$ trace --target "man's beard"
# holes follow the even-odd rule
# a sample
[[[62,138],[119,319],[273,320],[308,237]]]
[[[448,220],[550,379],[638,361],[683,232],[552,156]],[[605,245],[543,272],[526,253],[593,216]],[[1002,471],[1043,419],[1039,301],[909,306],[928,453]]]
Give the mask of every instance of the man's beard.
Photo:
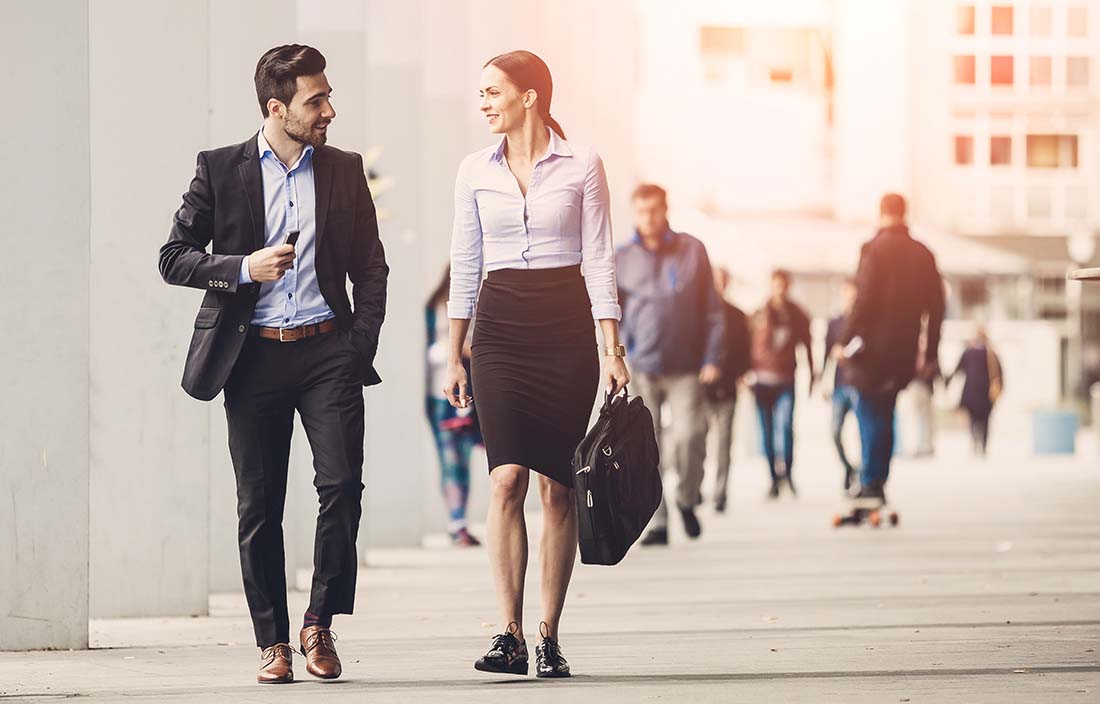
[[[284,123],[284,131],[289,138],[301,144],[307,145],[315,147],[325,144],[327,140],[327,131],[318,135],[313,131],[312,126],[298,120],[289,115],[288,118]]]

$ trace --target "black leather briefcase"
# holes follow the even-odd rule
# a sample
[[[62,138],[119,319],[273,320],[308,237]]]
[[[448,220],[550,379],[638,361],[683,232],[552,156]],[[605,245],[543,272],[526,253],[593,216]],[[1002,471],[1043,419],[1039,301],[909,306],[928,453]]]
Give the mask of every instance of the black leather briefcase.
[[[612,565],[621,560],[648,524],[662,499],[662,484],[659,467],[659,454],[652,416],[640,397],[630,397],[624,388],[622,395],[606,396],[597,420],[577,449],[573,458],[574,483],[578,508],[579,544],[582,563]]]

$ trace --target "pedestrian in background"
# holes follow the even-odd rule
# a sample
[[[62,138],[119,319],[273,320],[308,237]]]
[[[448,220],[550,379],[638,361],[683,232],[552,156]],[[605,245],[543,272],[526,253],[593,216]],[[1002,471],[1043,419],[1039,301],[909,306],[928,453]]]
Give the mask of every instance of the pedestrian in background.
[[[709,431],[716,435],[716,471],[714,502],[715,512],[721,513],[725,512],[732,451],[733,429],[739,386],[744,375],[750,369],[750,335],[747,317],[743,311],[728,301],[726,294],[730,280],[729,271],[724,267],[718,266],[713,268],[715,288],[723,310],[725,326],[724,345],[724,359],[719,380],[703,385]]]
[[[927,458],[933,456],[935,431],[933,399],[937,380],[941,377],[940,370],[925,363],[924,358],[927,348],[927,333],[922,333],[918,350],[917,374],[906,392],[908,396],[913,417],[912,431],[914,437],[913,446],[908,453],[916,458]]]
[[[988,335],[984,326],[978,326],[973,337],[962,354],[956,368],[947,378],[947,382],[959,375],[965,376],[965,380],[959,405],[968,415],[972,440],[972,448],[975,455],[985,457],[987,449],[989,428],[989,421],[993,408],[1003,389],[1003,371],[1002,366],[988,339]]]
[[[897,395],[919,374],[933,374],[938,367],[938,348],[945,307],[943,282],[930,249],[911,237],[906,221],[907,203],[901,195],[890,193],[880,200],[880,228],[874,237],[863,246],[855,280],[857,292],[841,343],[845,349],[844,380],[857,389],[856,414],[860,429],[862,455],[860,488],[857,498],[886,501],[884,488],[888,478],[894,447],[894,423]],[[923,356],[919,349],[922,332],[927,337]]]
[[[440,391],[445,386],[449,346],[449,322],[446,306],[450,284],[450,266],[430,297],[425,308],[427,342],[425,359],[426,379],[426,412],[433,434],[440,463],[442,495],[448,512],[448,533],[453,545],[465,547],[480,546],[480,541],[469,533],[466,516],[470,485],[470,463],[473,449],[483,443],[475,408],[471,406],[464,408],[454,408]],[[468,335],[462,351],[462,361],[468,372],[471,353]]]
[[[841,341],[856,295],[855,279],[847,278],[844,283],[842,294],[842,312],[828,321],[825,345],[825,354],[819,378],[825,380],[828,364],[832,363],[834,367],[833,383],[830,395],[832,404],[831,432],[835,447],[844,472],[843,487],[846,493],[852,490],[852,486],[857,473],[846,453],[843,442],[843,429],[848,415],[854,412],[857,396],[857,390],[843,381],[843,348]]]
[[[645,183],[636,189],[632,198],[635,222],[635,237],[617,250],[616,261],[620,301],[623,307],[623,339],[632,359],[635,392],[642,397],[652,412],[661,450],[661,467],[663,474],[673,465],[679,478],[675,501],[687,535],[697,539],[702,529],[694,510],[700,503],[704,470],[706,426],[703,386],[720,380],[724,344],[724,314],[715,288],[711,266],[704,244],[690,235],[673,231],[668,222],[667,194],[661,187]],[[663,498],[641,543],[645,545],[668,545],[668,507]],[[662,438],[662,419],[668,417],[662,408],[666,404],[671,418],[666,437]]]
[[[792,495],[797,495],[792,478],[794,450],[794,431],[795,379],[797,366],[796,349],[800,346],[804,348],[811,375],[808,391],[812,394],[814,384],[814,370],[810,318],[803,309],[789,298],[790,273],[778,268],[771,275],[771,294],[767,303],[754,314],[752,322],[752,356],[753,390],[756,402],[764,452],[772,481],[767,496],[773,500],[779,496],[781,484],[785,483]]]

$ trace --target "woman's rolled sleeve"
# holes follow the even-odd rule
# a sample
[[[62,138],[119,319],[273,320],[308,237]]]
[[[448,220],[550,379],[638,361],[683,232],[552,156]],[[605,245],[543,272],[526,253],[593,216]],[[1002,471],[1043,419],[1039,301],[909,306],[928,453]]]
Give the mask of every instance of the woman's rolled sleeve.
[[[470,159],[468,158],[460,165],[455,186],[455,211],[450,254],[451,262],[451,279],[448,306],[448,317],[452,319],[473,319],[482,273],[483,263],[482,232],[476,199],[468,177]]]
[[[586,172],[582,204],[581,227],[582,263],[594,319],[621,319],[621,308],[618,302],[615,277],[614,249],[610,211],[610,199],[606,176],[601,158],[594,150],[590,150]]]

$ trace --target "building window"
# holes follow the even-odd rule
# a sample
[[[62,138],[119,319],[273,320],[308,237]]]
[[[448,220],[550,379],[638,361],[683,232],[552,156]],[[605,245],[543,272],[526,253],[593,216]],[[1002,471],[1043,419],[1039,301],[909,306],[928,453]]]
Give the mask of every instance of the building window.
[[[1031,6],[1030,11],[1029,20],[1031,36],[1038,37],[1049,37],[1052,33],[1052,9],[1048,6]]]
[[[976,64],[976,58],[972,55],[967,56],[958,56],[954,57],[954,75],[956,84],[964,84],[971,85],[975,84]]]
[[[1049,87],[1052,83],[1052,59],[1048,56],[1032,56],[1029,61],[1029,81],[1031,86],[1036,87]]]
[[[993,35],[1009,35],[1013,34],[1013,6],[996,5],[992,7],[992,20],[991,27]]]
[[[1068,36],[1078,38],[1083,38],[1088,36],[1087,18],[1087,8],[1082,6],[1074,6],[1067,9],[1067,32]]]
[[[1087,187],[1083,185],[1075,185],[1066,187],[1065,200],[1065,209],[1066,219],[1072,222],[1085,222],[1088,218],[1088,201],[1087,197],[1088,193]]]
[[[969,165],[973,163],[974,141],[972,136],[966,135],[956,135],[954,139],[955,151],[955,164],[960,165]]]
[[[1071,56],[1067,58],[1066,71],[1066,82],[1068,87],[1075,88],[1087,88],[1089,84],[1089,58],[1086,56]]]
[[[1050,220],[1052,212],[1052,196],[1050,187],[1034,185],[1028,188],[1027,199],[1027,206],[1028,218],[1032,220]]]
[[[993,136],[990,140],[990,164],[996,166],[1011,164],[1011,152],[1012,142],[1010,136]]]
[[[1012,186],[999,185],[990,189],[990,219],[996,226],[1012,226],[1016,220],[1014,209],[1015,200]]]
[[[993,85],[1010,86],[1014,83],[1014,56],[991,56],[991,82]]]
[[[975,5],[959,5],[957,9],[956,19],[957,33],[961,35],[973,35],[975,32]]]
[[[1027,135],[1026,141],[1027,161],[1028,166],[1034,168],[1076,168],[1078,164],[1078,135],[1048,135]]]
[[[699,29],[699,46],[703,61],[704,75],[708,81],[722,82],[735,73],[739,62],[744,53],[745,38],[743,28],[704,26]]]

